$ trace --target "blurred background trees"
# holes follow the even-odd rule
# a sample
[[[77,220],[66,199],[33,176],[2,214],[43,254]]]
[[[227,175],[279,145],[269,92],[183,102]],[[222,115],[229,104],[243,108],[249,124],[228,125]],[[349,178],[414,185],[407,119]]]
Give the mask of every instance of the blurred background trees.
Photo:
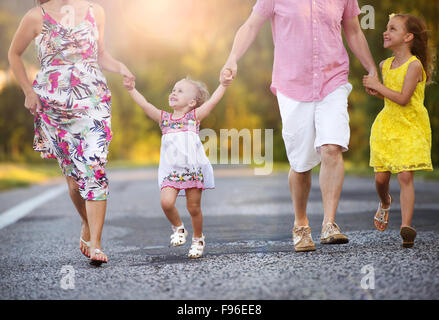
[[[107,16],[106,37],[106,47],[114,57],[124,62],[137,77],[136,87],[155,105],[169,111],[167,100],[170,91],[175,82],[186,76],[205,82],[212,93],[218,84],[219,72],[230,51],[235,33],[250,13],[256,0],[94,0],[105,8]],[[220,129],[234,128],[239,129],[274,128],[274,161],[287,161],[281,134],[281,122],[276,99],[269,90],[273,57],[273,45],[270,24],[267,22],[252,46],[238,64],[238,76],[212,114],[203,121],[200,127],[214,129],[218,134]],[[36,4],[31,0],[0,0],[0,39],[4,45],[0,51],[0,161],[40,162],[39,155],[32,150],[33,118],[24,108],[24,96],[8,70],[7,51],[13,35],[24,13]],[[159,127],[134,104],[123,87],[120,76],[106,73],[112,95],[112,127],[114,135],[110,148],[110,159],[127,160],[145,164],[158,162],[161,136]],[[377,64],[392,54],[382,46],[382,35],[390,13],[410,13],[424,18],[429,27],[432,52],[436,55],[439,33],[439,2],[435,0],[358,0],[360,7],[371,5],[375,11],[375,28],[363,30]],[[362,77],[365,72],[360,63],[351,54],[350,82],[355,86],[349,100],[351,127],[350,149],[344,157],[356,165],[366,167],[369,159],[369,135],[372,122],[383,106],[383,101],[367,95],[362,87]],[[439,166],[439,94],[438,75],[436,71],[432,84],[427,87],[425,103],[430,115],[433,134],[433,147],[432,152],[434,164]],[[39,67],[33,43],[24,55],[31,81]],[[435,71],[439,67],[435,60]]]

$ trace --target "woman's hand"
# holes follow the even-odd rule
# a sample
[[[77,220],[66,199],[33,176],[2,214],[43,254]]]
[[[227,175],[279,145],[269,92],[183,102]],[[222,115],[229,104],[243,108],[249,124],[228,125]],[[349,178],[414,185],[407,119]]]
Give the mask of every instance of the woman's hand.
[[[133,78],[125,77],[124,75],[123,80],[123,84],[125,88],[129,91],[133,90],[135,87],[135,80],[131,79]]]
[[[135,77],[126,66],[122,63],[121,64],[120,70],[119,72],[123,77],[123,84],[126,89],[131,90],[134,88],[135,81]]]
[[[122,63],[121,64],[119,73],[125,78],[128,78],[132,80],[135,80],[135,77],[126,66]]]
[[[32,90],[27,93],[25,93],[25,107],[29,110],[31,114],[35,116],[37,112],[40,112],[41,110],[41,103],[38,95]]]

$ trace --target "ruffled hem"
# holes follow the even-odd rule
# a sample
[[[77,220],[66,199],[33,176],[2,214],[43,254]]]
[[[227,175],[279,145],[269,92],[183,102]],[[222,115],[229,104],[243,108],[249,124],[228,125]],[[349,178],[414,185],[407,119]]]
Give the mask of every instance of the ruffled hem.
[[[410,165],[404,166],[394,166],[390,165],[386,166],[375,166],[371,164],[371,168],[372,166],[374,168],[374,172],[390,172],[394,174],[406,171],[418,171],[422,170],[427,171],[433,171],[433,168],[431,164],[427,164],[423,163],[425,164]]]
[[[197,186],[181,186],[175,185],[179,183],[172,183],[172,186],[171,183],[162,184],[162,185],[160,189],[161,190],[164,188],[169,187],[178,190],[178,196],[186,196],[185,190],[188,189],[192,189],[196,188],[197,189],[201,189],[202,191],[207,190],[215,189],[215,187],[207,187],[201,186],[203,187]],[[203,183],[202,183],[203,185],[205,184]]]
[[[179,182],[171,181],[167,180],[169,181],[164,181],[161,186],[161,190],[162,189],[166,187],[171,187],[180,190],[185,189],[196,188],[205,190],[204,182],[198,181],[187,181]]]

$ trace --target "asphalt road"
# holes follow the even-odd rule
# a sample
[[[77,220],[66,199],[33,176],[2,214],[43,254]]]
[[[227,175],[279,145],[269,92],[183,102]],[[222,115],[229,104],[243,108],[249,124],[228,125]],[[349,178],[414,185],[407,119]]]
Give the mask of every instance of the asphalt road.
[[[204,232],[206,237],[205,255],[201,259],[191,260],[187,256],[190,244],[176,248],[169,247],[170,226],[160,208],[155,168],[110,172],[110,197],[103,237],[103,248],[109,257],[109,263],[99,268],[91,267],[78,249],[80,220],[66,192],[34,209],[19,221],[0,230],[0,299],[207,299],[211,300],[262,299],[439,299],[439,293],[439,214],[439,182],[416,181],[416,203],[414,226],[418,232],[415,246],[410,249],[402,248],[399,233],[400,222],[399,187],[394,178],[391,184],[391,191],[394,198],[388,229],[383,233],[374,230],[372,218],[378,204],[372,179],[346,177],[336,221],[351,240],[346,245],[321,245],[319,241],[323,215],[317,177],[313,177],[308,216],[317,251],[307,253],[295,253],[291,239],[293,218],[286,173],[278,173],[267,176],[254,176],[251,169],[228,170],[215,169],[216,189],[206,191],[203,195]],[[43,185],[0,193],[0,213],[50,189],[54,185]],[[185,198],[179,198],[178,207],[186,225],[191,232],[190,218],[185,208]]]

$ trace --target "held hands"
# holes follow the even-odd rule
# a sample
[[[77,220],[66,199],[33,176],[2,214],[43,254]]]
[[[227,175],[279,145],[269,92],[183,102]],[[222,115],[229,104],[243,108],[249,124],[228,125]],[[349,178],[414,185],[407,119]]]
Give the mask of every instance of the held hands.
[[[124,76],[123,79],[123,84],[125,88],[129,91],[130,91],[134,90],[135,86],[135,79]]]
[[[224,79],[223,83],[222,81],[221,84],[222,86],[227,87],[230,85],[234,78],[233,76],[233,72],[231,69],[227,68],[225,69],[221,72],[220,78]]]
[[[380,84],[381,84],[376,74],[371,74],[363,76],[363,84],[366,89],[366,92],[371,95],[377,95],[378,93],[377,91]]]
[[[124,64],[121,64],[119,73],[123,76],[123,84],[125,88],[129,90],[133,90],[135,85],[135,77]]]
[[[221,85],[222,85],[226,87],[230,85],[233,80],[236,76],[237,72],[237,66],[236,62],[232,61],[228,61],[224,66],[221,71],[220,74],[220,80],[219,78]]]

